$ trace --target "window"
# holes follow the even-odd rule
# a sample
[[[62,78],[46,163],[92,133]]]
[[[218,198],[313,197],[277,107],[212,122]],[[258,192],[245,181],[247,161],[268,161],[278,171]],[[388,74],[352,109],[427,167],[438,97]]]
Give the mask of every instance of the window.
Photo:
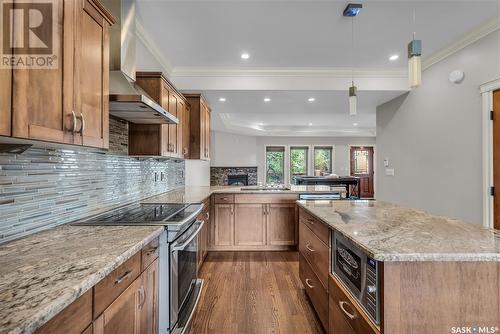
[[[292,184],[295,184],[295,177],[300,176],[306,176],[308,173],[308,147],[290,147],[290,180]]]
[[[314,148],[314,171],[316,176],[321,173],[330,174],[332,173],[332,155],[333,149],[330,145],[329,147],[325,146],[318,146]]]
[[[271,184],[269,183],[284,184],[284,169],[285,151],[285,147],[280,147],[270,146],[266,148],[266,183]]]

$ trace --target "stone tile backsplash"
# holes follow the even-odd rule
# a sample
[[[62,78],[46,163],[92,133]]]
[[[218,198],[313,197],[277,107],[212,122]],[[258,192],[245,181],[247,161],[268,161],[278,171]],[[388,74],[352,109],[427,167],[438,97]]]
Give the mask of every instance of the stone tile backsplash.
[[[184,185],[184,161],[162,159],[136,158],[104,153],[100,151],[84,149],[57,149],[31,148],[21,154],[0,153],[0,243],[52,227],[80,219],[107,209],[161,193]]]

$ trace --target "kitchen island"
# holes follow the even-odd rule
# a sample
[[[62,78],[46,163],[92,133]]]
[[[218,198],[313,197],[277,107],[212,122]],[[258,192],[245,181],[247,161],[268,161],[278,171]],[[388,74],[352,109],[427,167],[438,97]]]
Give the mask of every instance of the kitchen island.
[[[313,304],[325,327],[332,333],[401,333],[451,333],[454,328],[476,328],[474,333],[487,328],[492,334],[500,325],[500,232],[475,225],[380,201],[297,201],[300,208],[299,223],[301,232],[299,241],[301,277]],[[377,262],[379,283],[372,288],[373,296],[379,295],[380,323],[376,325],[375,316],[368,316],[369,303],[364,306],[349,287],[351,283],[334,272],[334,261],[338,261],[335,242],[340,234],[339,240],[349,240],[338,250],[345,253],[345,246],[351,243],[369,258]],[[361,285],[361,293],[366,286]]]

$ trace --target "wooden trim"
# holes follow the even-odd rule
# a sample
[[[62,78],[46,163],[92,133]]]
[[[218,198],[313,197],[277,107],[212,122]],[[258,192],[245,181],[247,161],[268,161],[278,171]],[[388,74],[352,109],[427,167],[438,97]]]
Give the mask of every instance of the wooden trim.
[[[116,19],[104,6],[99,0],[88,0],[89,2],[99,13],[108,23],[110,25],[114,25],[112,24],[116,23]]]
[[[234,194],[234,203],[263,203],[280,204],[295,203],[298,198],[298,194]]]
[[[174,93],[186,103],[187,103],[187,99],[171,82],[166,76],[163,72],[147,71],[137,71],[136,74],[136,78],[146,79],[150,78],[151,79],[160,79],[164,81]]]

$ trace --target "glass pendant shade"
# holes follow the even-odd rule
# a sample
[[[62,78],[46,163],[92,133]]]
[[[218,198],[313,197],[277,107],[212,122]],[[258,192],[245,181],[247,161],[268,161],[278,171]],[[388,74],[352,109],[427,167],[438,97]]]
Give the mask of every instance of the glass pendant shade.
[[[349,88],[349,115],[351,116],[355,116],[357,113],[357,89],[354,85]]]
[[[414,88],[420,86],[422,82],[422,72],[421,57],[421,53],[422,49],[420,40],[412,40],[408,45],[408,73],[409,87]]]

